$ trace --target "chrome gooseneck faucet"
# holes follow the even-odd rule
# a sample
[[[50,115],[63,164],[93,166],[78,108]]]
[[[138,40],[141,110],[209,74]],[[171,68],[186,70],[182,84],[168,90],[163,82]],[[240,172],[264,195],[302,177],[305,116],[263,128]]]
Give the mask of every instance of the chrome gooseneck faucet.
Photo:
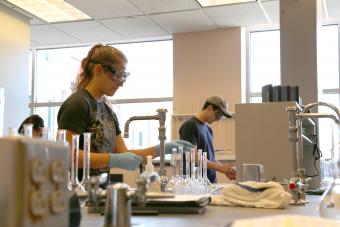
[[[135,116],[131,117],[126,121],[124,131],[124,138],[128,138],[129,136],[129,125],[132,121],[139,120],[158,120],[159,122],[159,126],[158,131],[159,129],[159,134],[158,138],[160,142],[160,174],[159,172],[160,177],[161,191],[165,193],[165,188],[168,182],[167,181],[165,170],[165,163],[164,159],[165,155],[165,144],[166,136],[165,132],[166,130],[165,125],[166,115],[167,109],[157,109],[157,115],[149,116]]]
[[[291,144],[292,158],[292,176],[289,181],[288,188],[292,195],[292,199],[290,204],[295,205],[303,205],[307,202],[305,198],[305,193],[308,187],[307,180],[305,174],[303,151],[302,124],[303,119],[312,118],[330,118],[334,120],[336,124],[340,124],[340,112],[338,108],[331,104],[323,102],[317,102],[309,104],[303,109],[298,106],[291,106],[286,109],[288,113],[289,123],[289,140]],[[319,106],[323,106],[327,107],[331,109],[335,112],[335,116],[331,114],[323,113],[309,113],[308,111],[313,108]]]

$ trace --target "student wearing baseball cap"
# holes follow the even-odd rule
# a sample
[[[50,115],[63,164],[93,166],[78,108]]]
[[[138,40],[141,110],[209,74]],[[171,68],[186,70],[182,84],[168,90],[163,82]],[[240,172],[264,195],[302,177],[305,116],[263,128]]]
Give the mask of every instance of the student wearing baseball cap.
[[[207,176],[211,183],[216,183],[216,170],[226,175],[229,179],[234,180],[236,175],[235,169],[231,166],[227,164],[223,164],[219,162],[215,159],[213,144],[213,133],[211,128],[209,125],[216,121],[220,120],[223,117],[231,118],[232,114],[228,110],[228,106],[223,97],[219,96],[212,96],[207,98],[203,106],[201,111],[197,113],[194,117],[183,123],[179,130],[180,138],[181,140],[185,140],[191,143],[199,149],[202,149],[202,151],[207,153],[208,162],[207,165],[208,169]]]

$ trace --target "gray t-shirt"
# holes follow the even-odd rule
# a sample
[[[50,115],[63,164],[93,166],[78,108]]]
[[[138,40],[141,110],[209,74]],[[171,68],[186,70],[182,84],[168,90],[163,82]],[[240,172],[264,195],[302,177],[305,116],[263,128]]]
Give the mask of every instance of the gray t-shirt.
[[[87,90],[81,89],[70,96],[62,105],[59,110],[57,118],[59,129],[65,129],[70,130],[80,135],[79,148],[83,149],[83,132],[91,132],[91,152],[104,153],[116,152],[113,150],[116,140],[116,136],[121,134],[116,114],[112,110],[104,101],[102,102],[97,101]],[[108,168],[100,169],[99,172],[108,172]],[[93,172],[97,172],[99,171],[91,171],[91,175]]]

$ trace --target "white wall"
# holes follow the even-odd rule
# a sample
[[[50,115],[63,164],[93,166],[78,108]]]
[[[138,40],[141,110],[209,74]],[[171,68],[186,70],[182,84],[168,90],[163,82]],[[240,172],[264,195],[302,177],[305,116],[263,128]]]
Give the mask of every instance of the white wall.
[[[280,1],[280,15],[281,65],[281,81],[282,85],[295,85],[299,86],[300,97],[303,99],[303,104],[307,104],[318,100],[317,91],[317,33],[320,22],[321,4],[320,0],[302,0],[298,1],[294,0],[286,0],[284,1]]]
[[[202,32],[180,33],[173,36],[174,77],[173,106],[173,114],[181,114],[196,113],[201,110],[203,104],[206,98],[213,95],[218,95],[222,96],[228,101],[230,111],[235,111],[235,104],[241,102],[241,76],[245,73],[243,67],[242,59],[245,53],[243,44],[244,40],[243,31],[241,28],[229,28]],[[235,149],[234,126],[233,122],[226,121],[213,124],[214,135],[214,144],[215,148],[221,148],[227,153],[234,153]],[[178,128],[181,124],[173,124],[172,138],[178,138]]]
[[[29,58],[30,36],[30,28],[28,19],[5,7],[0,7],[0,66],[0,86],[5,89],[4,123],[4,128],[3,132],[6,136],[8,127],[19,127],[19,126],[23,119],[27,117],[29,113],[28,103],[29,103],[28,93],[29,75]]]

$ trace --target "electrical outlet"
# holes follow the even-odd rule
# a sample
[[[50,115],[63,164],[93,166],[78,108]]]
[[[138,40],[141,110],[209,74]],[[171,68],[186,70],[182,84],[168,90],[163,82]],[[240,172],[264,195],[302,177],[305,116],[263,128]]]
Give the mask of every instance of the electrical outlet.
[[[56,161],[52,161],[52,163],[50,165],[50,176],[53,183],[60,184],[64,182],[65,181],[65,177],[66,171],[65,166],[63,162],[58,160],[54,160]]]
[[[41,184],[45,182],[46,180],[46,168],[44,164],[41,160],[31,160],[30,163],[30,172],[31,180],[36,184]]]
[[[62,191],[58,190],[51,192],[50,197],[50,208],[52,213],[57,214],[63,212],[66,206],[64,199],[64,198],[66,195]]]
[[[37,190],[30,193],[30,210],[32,215],[36,217],[41,217],[45,215],[47,211],[47,200],[46,198],[41,191],[40,191]]]

